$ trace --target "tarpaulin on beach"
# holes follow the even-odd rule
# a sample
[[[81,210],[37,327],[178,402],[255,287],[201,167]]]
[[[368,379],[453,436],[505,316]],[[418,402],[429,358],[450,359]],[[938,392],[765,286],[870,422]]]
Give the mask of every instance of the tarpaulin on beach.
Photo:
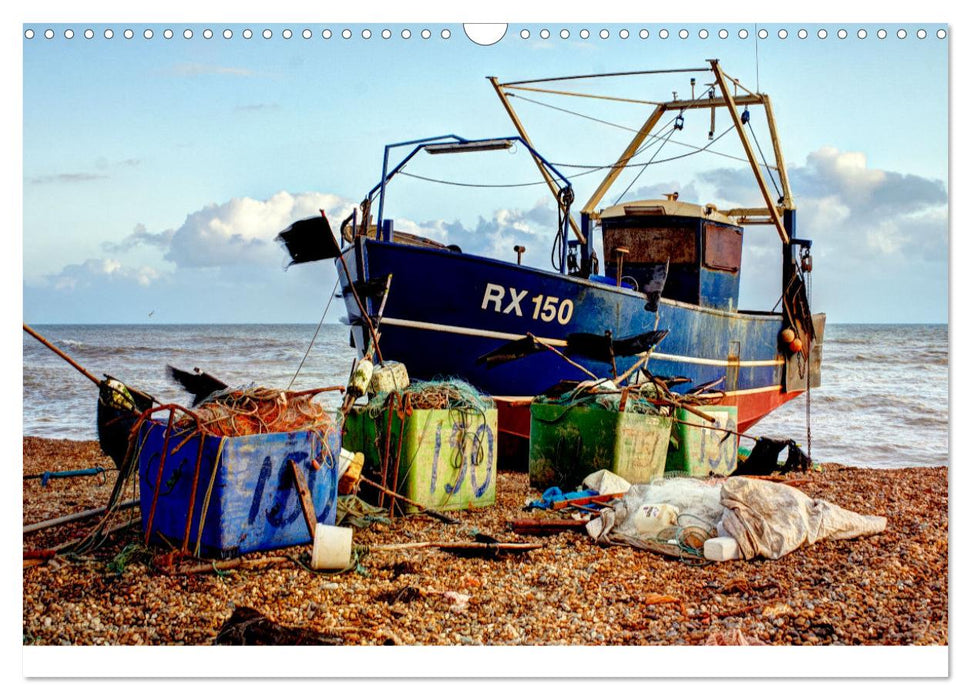
[[[814,499],[795,488],[781,483],[741,477],[731,477],[719,486],[713,483],[688,479],[669,479],[645,485],[633,485],[623,498],[612,502],[587,524],[587,533],[598,542],[605,544],[626,544],[645,549],[657,549],[658,532],[644,527],[644,512],[655,510],[662,504],[673,506],[678,514],[671,532],[675,540],[686,527],[700,525],[711,532],[732,537],[738,541],[742,558],[749,559],[759,556],[776,560],[805,544],[810,544],[826,538],[848,539],[880,533],[886,529],[886,517],[858,514],[824,500]]]
[[[737,540],[743,558],[748,559],[760,555],[770,559],[778,559],[804,544],[810,544],[826,538],[848,539],[880,533],[886,529],[887,519],[881,516],[862,515],[823,500],[811,498],[799,490],[784,484],[733,476],[725,482],[721,490],[721,502],[725,509],[721,524],[726,533]]]

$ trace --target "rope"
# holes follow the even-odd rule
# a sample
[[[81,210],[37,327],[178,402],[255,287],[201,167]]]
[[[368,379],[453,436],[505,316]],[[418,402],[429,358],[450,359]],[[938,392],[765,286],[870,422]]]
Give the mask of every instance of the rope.
[[[624,191],[614,202],[616,204],[629,190],[646,169],[646,167],[652,163],[660,151],[667,143],[676,128],[676,127],[669,130],[664,140],[647,163],[645,163],[641,170],[634,178]],[[667,128],[671,123],[683,118],[684,108],[681,111],[665,124],[663,128]],[[705,98],[706,93],[702,92],[688,104],[693,104],[697,103]],[[650,144],[646,143],[637,149],[631,157],[633,157],[644,151]]]
[[[589,164],[572,164],[557,162],[552,162],[553,166],[580,169],[581,171],[570,176],[572,180],[590,175],[603,170],[612,169],[623,169],[639,167],[645,167],[652,164],[657,165],[678,160],[705,152],[742,162],[749,162],[745,159],[716,151],[709,150],[711,146],[735,128],[733,124],[712,140],[706,145],[701,147],[671,139],[669,134],[668,143],[695,149],[686,153],[661,159],[656,159],[643,163],[628,163],[622,166],[614,164],[597,165]],[[443,185],[473,188],[519,188],[548,184],[544,181],[539,181],[523,183],[499,184],[485,184],[455,181],[433,178],[412,173],[402,170],[398,174],[424,181]],[[661,137],[658,135],[653,135],[647,145],[638,150],[635,155],[639,153]],[[770,171],[775,169],[771,166],[763,164]]]
[[[511,97],[515,97],[553,110],[559,111],[613,127],[630,132],[636,133],[638,129],[603,120],[587,115],[555,106],[550,104],[516,95],[510,94]],[[671,139],[670,143],[689,148],[697,148],[693,152],[672,158],[655,161],[655,163],[662,163],[695,154],[702,151],[708,151],[712,145],[729,131],[735,128],[733,123],[727,130],[703,147]],[[558,167],[581,168],[591,168],[591,172],[614,167],[611,165],[604,165],[600,166],[568,164],[556,162],[551,163]],[[746,158],[716,151],[709,151],[711,154],[720,156],[741,162],[749,162]],[[622,167],[637,167],[641,165],[629,163]],[[573,177],[579,177],[589,173],[582,173]],[[658,136],[652,136],[651,140],[656,140]]]
[[[676,141],[672,139],[668,139],[669,143],[683,146],[696,149],[683,154],[662,159],[653,160],[654,165],[670,162],[695,155],[701,152],[707,152],[709,147],[735,128],[733,124],[728,127],[720,134],[712,139],[706,146],[700,147],[694,145]],[[552,164],[558,167],[573,168],[590,168],[588,172],[573,175],[574,178],[583,176],[599,170],[614,168],[613,164],[598,166],[582,164],[569,164],[556,162]],[[747,162],[747,160],[715,151],[709,151],[713,155],[721,155],[736,160]],[[653,163],[629,163],[620,167],[624,168],[639,167],[648,165]]]
[[[761,157],[760,167],[765,168],[768,172],[771,181],[776,191],[776,195],[782,196],[781,191],[772,173],[772,169],[768,167],[766,158],[750,121],[748,123],[750,133],[755,141]]]
[[[473,188],[513,188],[528,187],[547,184],[545,180],[525,183],[497,184],[492,184],[472,183],[443,180],[410,173],[403,169],[397,174],[424,181],[440,184]]]
[[[651,164],[662,148],[667,144],[668,140],[675,130],[673,126],[668,132],[667,136],[658,147],[649,161],[643,165],[639,171],[621,194],[615,199],[614,204],[617,204],[627,193],[645,171],[647,167]]]
[[[335,281],[334,288],[330,296],[307,349],[294,374],[286,388],[289,391],[300,372],[315,342],[337,290],[340,281],[339,276]]]
[[[807,457],[812,467],[812,446],[811,423],[811,382],[812,378],[811,365],[811,348],[812,338],[807,333],[807,350],[809,369],[807,378],[806,401],[806,423],[807,445]],[[812,278],[811,272],[806,274],[808,278],[808,291],[810,308],[812,308]],[[810,314],[810,323],[812,323],[812,318]]]
[[[555,106],[541,101],[528,98],[512,93],[508,93],[508,97],[512,97],[554,110],[620,129],[634,133],[638,133],[638,129],[600,119],[578,112]]]

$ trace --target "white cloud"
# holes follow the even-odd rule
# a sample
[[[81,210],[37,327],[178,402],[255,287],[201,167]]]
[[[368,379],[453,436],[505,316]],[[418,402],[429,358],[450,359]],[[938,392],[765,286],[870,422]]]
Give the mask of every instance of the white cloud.
[[[788,167],[796,207],[799,236],[815,239],[831,252],[839,250],[837,257],[846,262],[859,261],[873,263],[869,256],[886,257],[919,255],[927,259],[947,259],[947,189],[942,181],[868,167],[866,155],[859,152],[845,152],[826,145],[810,154],[803,165]],[[714,186],[718,197],[732,203],[751,206],[760,202],[749,172],[743,169],[719,169],[699,174],[698,180]]]
[[[132,282],[142,287],[147,287],[164,276],[162,272],[150,266],[127,266],[112,257],[103,259],[88,259],[84,263],[69,265],[56,274],[48,277],[46,283],[57,290],[74,290],[81,287],[86,288],[103,283]]]
[[[317,215],[324,208],[336,234],[341,221],[351,212],[356,203],[333,194],[311,192],[294,194],[283,191],[264,199],[242,197],[208,205],[188,214],[180,226],[155,233],[140,224],[122,241],[104,245],[105,257],[67,266],[42,282],[25,286],[25,312],[33,308],[76,309],[79,314],[109,298],[123,305],[155,308],[160,296],[173,302],[172,320],[195,313],[201,321],[206,313],[219,318],[233,311],[248,320],[260,305],[254,300],[241,310],[237,300],[277,298],[283,289],[313,289],[326,277],[333,284],[333,270],[302,266],[281,278],[277,274],[289,257],[273,238],[295,221]],[[845,274],[871,280],[910,274],[918,261],[928,273],[946,278],[948,245],[947,190],[942,181],[870,168],[863,154],[842,152],[826,146],[811,154],[804,164],[789,169],[798,208],[799,236],[813,239],[820,289],[833,288]],[[526,245],[524,263],[548,270],[557,223],[555,205],[546,197],[529,208],[499,208],[470,225],[459,220],[395,221],[396,228],[460,247],[466,252],[515,261],[514,245]],[[634,193],[634,197],[655,197],[675,189],[689,202],[704,190],[719,206],[758,203],[748,170],[721,169],[698,174],[692,181],[646,183]],[[778,275],[754,272],[776,266],[780,247],[771,231],[750,230],[746,237],[744,286],[760,301],[747,306],[760,309],[766,299],[770,307],[778,295]],[[294,318],[313,317],[316,295],[288,306]],[[205,287],[210,295],[203,310],[191,310],[198,289]],[[864,307],[868,302],[861,299],[849,305]]]
[[[809,197],[798,200],[799,205],[798,209],[799,225],[808,230],[821,230],[840,226],[850,218],[852,212],[850,207],[842,199],[839,195],[829,195],[817,198]]]
[[[334,231],[353,206],[350,201],[332,194],[310,193],[292,194],[282,191],[264,200],[246,197],[233,199],[220,204],[210,204],[188,215],[180,227],[157,233],[148,232],[143,225],[138,225],[133,233],[118,243],[106,244],[106,251],[113,253],[120,253],[141,245],[156,246],[164,251],[163,258],[181,268],[230,267],[251,264],[272,264],[280,259],[280,247],[274,240],[277,234],[296,220],[318,215],[321,209],[326,211]]]
[[[825,146],[807,156],[807,167],[816,171],[820,176],[829,180],[842,192],[857,198],[868,198],[887,181],[887,173],[881,170],[867,168],[866,155],[860,152],[841,152],[832,146]]]
[[[257,309],[252,299],[272,298],[283,289],[292,298],[298,280],[306,291],[312,289],[318,277],[332,275],[332,271],[301,271],[280,277],[280,269],[289,259],[283,247],[273,239],[294,221],[317,215],[324,208],[335,231],[353,206],[351,202],[333,194],[279,192],[264,200],[244,197],[209,205],[189,214],[179,228],[153,233],[140,224],[121,242],[104,244],[105,256],[66,266],[57,273],[25,285],[25,313],[67,314],[69,309],[80,318],[107,318],[142,319],[145,311],[159,304],[171,306],[165,318],[173,321],[191,317],[202,321],[208,312],[214,321],[234,313],[246,321],[244,310],[236,307],[238,299],[249,298],[248,308]],[[288,313],[301,306],[313,306],[317,300],[310,297],[288,305]],[[200,303],[200,289],[206,289],[205,303]]]

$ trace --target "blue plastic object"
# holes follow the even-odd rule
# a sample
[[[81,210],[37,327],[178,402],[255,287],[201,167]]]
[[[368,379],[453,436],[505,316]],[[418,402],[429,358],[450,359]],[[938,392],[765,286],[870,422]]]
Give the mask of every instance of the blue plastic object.
[[[227,558],[250,552],[307,544],[312,540],[305,521],[289,461],[293,460],[304,474],[310,491],[319,523],[335,524],[337,484],[337,461],[340,450],[340,431],[333,431],[329,444],[324,444],[319,433],[311,431],[276,433],[222,438],[196,435],[184,443],[185,435],[173,435],[160,475],[159,468],[166,429],[165,423],[152,421],[144,424],[139,433],[139,454],[140,501],[143,529],[151,528],[151,542],[181,544],[190,517],[189,551],[194,552],[198,541],[200,556]],[[205,440],[191,516],[189,510],[200,439]],[[315,459],[321,467],[317,470],[310,461]]]
[[[541,509],[551,509],[555,503],[568,500],[572,500],[586,497],[599,495],[598,491],[591,489],[565,493],[558,487],[550,487],[544,491],[541,499],[531,502],[526,509],[540,508]]]

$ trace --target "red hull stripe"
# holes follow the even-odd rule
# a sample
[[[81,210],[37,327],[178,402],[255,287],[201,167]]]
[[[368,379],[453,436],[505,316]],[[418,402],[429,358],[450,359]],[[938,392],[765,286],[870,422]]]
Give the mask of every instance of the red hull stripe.
[[[733,405],[738,407],[738,432],[746,432],[760,420],[787,402],[799,396],[803,391],[783,392],[777,385],[759,390],[752,390],[726,395],[715,405]],[[493,397],[498,407],[498,427],[500,432],[528,439],[530,424],[530,397]]]

